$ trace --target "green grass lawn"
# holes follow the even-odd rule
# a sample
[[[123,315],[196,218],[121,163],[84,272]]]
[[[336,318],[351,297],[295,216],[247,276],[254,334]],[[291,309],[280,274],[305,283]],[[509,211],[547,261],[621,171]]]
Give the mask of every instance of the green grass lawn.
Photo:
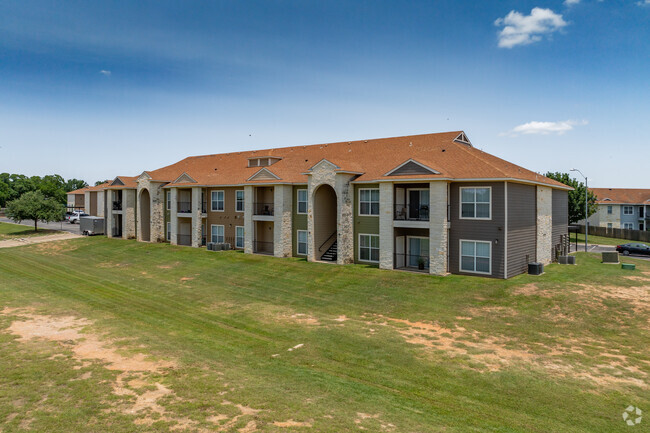
[[[588,241],[590,245],[593,244],[614,246],[621,245],[627,243],[644,243],[648,244],[648,242],[621,239],[598,236],[592,235],[588,235]],[[578,243],[584,246],[585,237],[584,234],[578,234]],[[571,243],[575,245],[575,233],[572,233],[570,237],[571,239]]]
[[[34,230],[33,226],[29,226],[17,224],[0,222],[0,240],[4,240],[14,238],[33,236],[37,236],[58,233],[58,231],[46,229],[38,229],[38,231]]]
[[[635,260],[637,271],[624,271],[618,266],[600,264],[599,255],[577,254],[578,266],[549,265],[541,277],[522,275],[507,281],[463,276],[434,277],[355,265],[341,266],[229,252],[210,253],[205,250],[95,237],[0,250],[0,431],[133,432],[137,431],[346,432],[605,432],[644,431],[647,415],[639,426],[627,427],[621,415],[630,404],[649,412],[650,262]]]

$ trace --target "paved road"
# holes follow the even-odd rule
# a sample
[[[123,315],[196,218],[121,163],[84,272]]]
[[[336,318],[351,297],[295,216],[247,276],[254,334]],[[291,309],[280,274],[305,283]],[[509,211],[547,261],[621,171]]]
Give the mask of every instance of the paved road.
[[[595,253],[599,254],[603,252],[615,252],[615,246],[601,245],[589,244],[588,252]],[[633,255],[628,256],[632,258],[646,260],[650,261],[650,256],[640,255]],[[584,243],[578,245],[577,251],[585,252]],[[571,253],[576,251],[574,242],[571,245]],[[620,259],[623,260],[624,256],[620,254]]]
[[[52,223],[45,223],[39,222],[37,227],[46,229],[66,231],[67,232],[76,234],[80,234],[80,229],[79,224],[71,224],[66,221],[62,222]],[[24,221],[20,224],[28,226],[33,228],[34,222],[30,220],[28,221]],[[0,222],[14,223],[13,221],[5,217],[0,217]]]

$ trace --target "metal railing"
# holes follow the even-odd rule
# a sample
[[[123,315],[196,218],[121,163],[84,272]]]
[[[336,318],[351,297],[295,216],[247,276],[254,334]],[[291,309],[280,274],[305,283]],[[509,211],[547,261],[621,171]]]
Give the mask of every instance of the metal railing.
[[[177,212],[180,213],[191,213],[191,202],[177,202]]]
[[[192,239],[191,235],[184,235],[178,234],[177,237],[177,243],[178,245],[191,246],[192,244]]]
[[[270,216],[274,215],[274,207],[273,203],[254,203],[253,206],[253,211],[254,215],[266,215]]]
[[[394,207],[394,219],[397,220],[425,221],[429,221],[429,205],[401,204],[396,204]]]
[[[253,242],[254,251],[255,253],[262,254],[271,254],[271,256],[274,252],[274,243],[272,242],[256,241]]]
[[[113,201],[112,205],[112,209],[115,210],[122,210],[122,202],[120,201]]]
[[[337,235],[337,232],[335,230],[320,246],[318,249],[319,252],[321,252],[324,246]]]
[[[429,268],[429,256],[395,253],[394,256],[394,267],[397,269],[428,270]]]

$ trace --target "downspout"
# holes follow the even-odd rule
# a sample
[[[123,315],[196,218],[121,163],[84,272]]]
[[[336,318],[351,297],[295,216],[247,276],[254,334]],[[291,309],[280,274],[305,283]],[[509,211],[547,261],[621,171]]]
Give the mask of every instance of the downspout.
[[[504,204],[505,208],[504,237],[504,279],[508,279],[508,182],[504,182]]]

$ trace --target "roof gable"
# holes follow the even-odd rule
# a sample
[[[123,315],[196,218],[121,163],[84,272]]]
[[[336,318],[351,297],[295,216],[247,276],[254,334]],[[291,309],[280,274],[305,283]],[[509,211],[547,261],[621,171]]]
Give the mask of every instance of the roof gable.
[[[415,175],[421,175],[440,174],[439,172],[427,166],[412,159],[409,159],[392,170],[385,174],[385,176]]]
[[[280,178],[269,170],[265,168],[263,168],[257,172],[252,176],[247,180],[249,181],[260,181],[279,180]]]
[[[189,175],[188,174],[184,172],[175,180],[171,183],[177,184],[178,183],[197,183],[197,181]]]
[[[118,177],[116,177],[110,184],[110,186],[123,186],[124,184],[124,182]]]
[[[471,142],[470,141],[464,132],[462,132],[452,141],[458,142],[472,146]]]

